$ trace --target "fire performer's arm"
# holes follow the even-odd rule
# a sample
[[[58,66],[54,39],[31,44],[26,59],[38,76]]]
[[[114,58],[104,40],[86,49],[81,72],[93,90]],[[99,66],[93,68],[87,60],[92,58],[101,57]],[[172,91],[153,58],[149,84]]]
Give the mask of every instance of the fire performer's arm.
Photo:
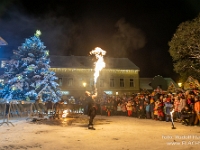
[[[94,101],[97,97],[97,92],[96,83],[94,86],[93,92],[94,90],[94,95],[93,93],[92,98]]]
[[[96,92],[95,95],[92,95],[92,99],[95,100],[97,96]]]

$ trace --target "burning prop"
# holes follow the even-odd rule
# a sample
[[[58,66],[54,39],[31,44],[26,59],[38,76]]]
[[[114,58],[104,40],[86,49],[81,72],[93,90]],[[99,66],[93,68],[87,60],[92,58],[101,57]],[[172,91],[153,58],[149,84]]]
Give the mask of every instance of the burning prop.
[[[66,110],[64,110],[62,116],[62,118],[66,118],[68,114],[68,111]]]
[[[172,125],[172,129],[176,129],[176,127],[174,125],[173,117],[174,109],[172,109],[171,113],[170,111]]]
[[[106,53],[107,52],[98,47],[97,47],[89,53],[91,54],[89,55],[95,55],[97,61],[94,63],[95,67],[94,80],[94,94],[97,95],[97,91],[96,84],[98,76],[99,78],[99,73],[104,67],[105,69],[105,63],[103,57]]]

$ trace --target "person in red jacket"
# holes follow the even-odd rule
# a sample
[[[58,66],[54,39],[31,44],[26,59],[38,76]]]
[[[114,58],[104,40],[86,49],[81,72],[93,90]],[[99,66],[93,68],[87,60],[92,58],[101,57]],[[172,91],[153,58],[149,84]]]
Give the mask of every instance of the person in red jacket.
[[[195,97],[194,110],[196,115],[194,123],[194,125],[198,125],[197,124],[199,120],[199,126],[200,124],[200,100],[198,96]]]

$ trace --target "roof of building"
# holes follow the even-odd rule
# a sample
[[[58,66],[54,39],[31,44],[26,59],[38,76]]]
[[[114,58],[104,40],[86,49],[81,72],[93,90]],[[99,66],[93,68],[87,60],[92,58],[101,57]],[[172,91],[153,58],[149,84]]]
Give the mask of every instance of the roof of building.
[[[140,88],[143,89],[148,90],[152,90],[154,89],[150,86],[150,82],[151,83],[153,78],[140,78]]]
[[[84,56],[59,56],[51,55],[50,58],[51,61],[50,66],[53,68],[81,68],[90,69],[94,68],[94,61],[91,59],[94,57]],[[138,67],[131,61],[127,58],[115,58],[105,57],[104,60],[106,64],[106,67],[104,68],[111,69],[128,69],[139,70],[139,67]]]
[[[152,82],[154,78],[140,78],[140,88],[143,89],[149,90],[153,90],[152,86],[149,85],[152,83]],[[177,83],[172,79],[170,78],[163,78],[166,82],[168,87],[169,86],[170,86],[172,82],[177,89],[178,87]]]
[[[175,88],[179,88],[178,84],[172,79],[170,78],[163,78],[167,81],[167,85],[173,84],[175,87]]]
[[[8,44],[1,36],[0,39],[0,45],[8,45]]]

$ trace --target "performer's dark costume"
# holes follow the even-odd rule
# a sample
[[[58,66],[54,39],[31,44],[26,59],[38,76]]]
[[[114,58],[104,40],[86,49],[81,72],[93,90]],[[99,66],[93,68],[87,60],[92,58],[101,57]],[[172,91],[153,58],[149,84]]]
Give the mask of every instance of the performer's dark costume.
[[[90,117],[89,120],[88,129],[92,129],[95,130],[95,128],[93,126],[93,119],[95,118],[96,114],[96,107],[94,105],[94,101],[91,96],[87,95],[86,100],[88,103],[88,116]]]

